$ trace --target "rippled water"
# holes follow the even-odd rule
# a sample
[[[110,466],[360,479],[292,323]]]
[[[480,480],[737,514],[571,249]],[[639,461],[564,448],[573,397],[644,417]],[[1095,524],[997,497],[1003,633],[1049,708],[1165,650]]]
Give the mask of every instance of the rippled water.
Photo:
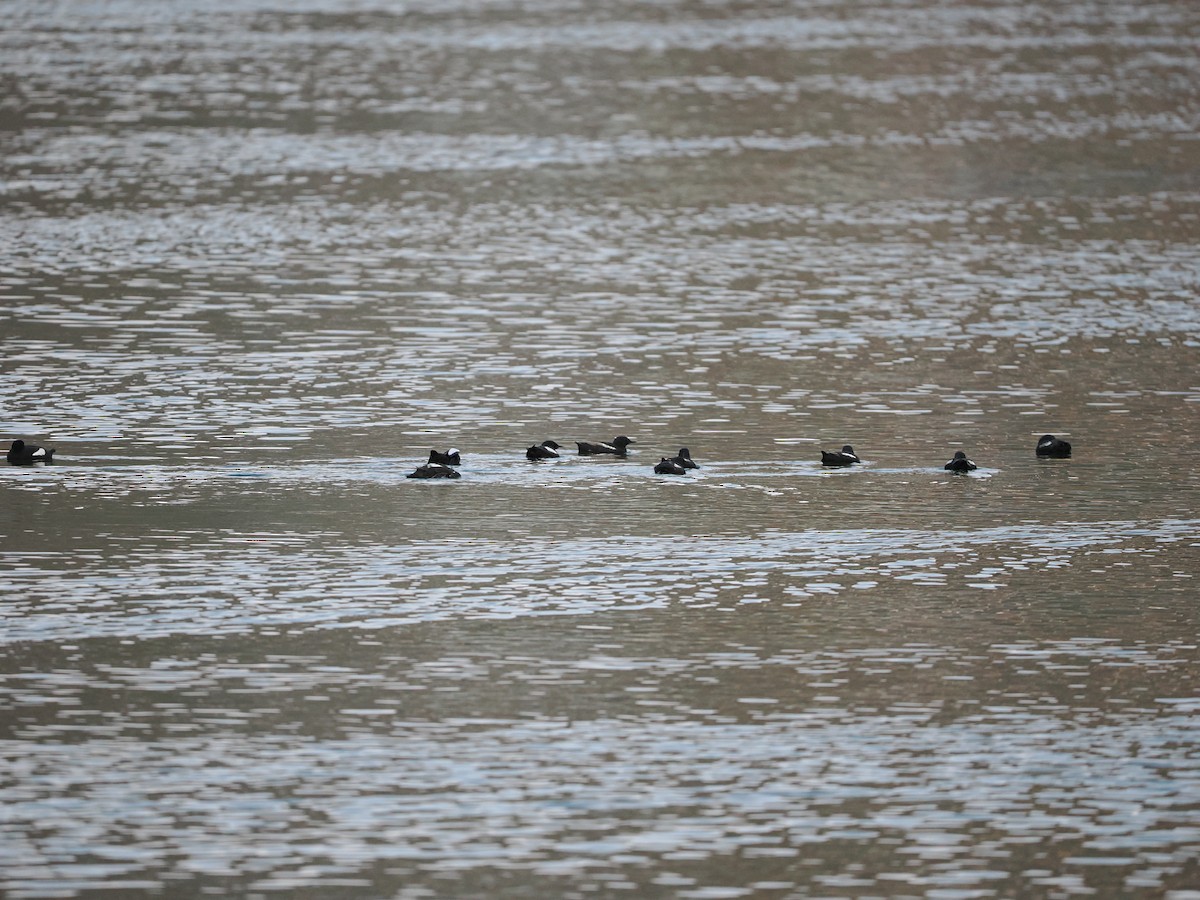
[[[7,897],[809,897],[1193,897],[1200,882],[1200,494],[1190,461],[1199,439],[1200,13],[1193,3],[584,2],[552,0],[363,5],[349,0],[55,3],[12,0],[0,33],[0,435],[58,447],[54,466],[0,469],[0,893]],[[635,437],[631,457],[525,461],[530,443],[605,439]],[[463,450],[462,479],[429,483],[405,478],[432,448]],[[654,476],[653,463],[687,445],[702,467],[683,478]],[[866,465],[822,470],[819,452],[851,442]],[[1072,460],[1033,458],[1044,431],[1074,442]],[[981,465],[968,477],[941,468],[960,447]]]

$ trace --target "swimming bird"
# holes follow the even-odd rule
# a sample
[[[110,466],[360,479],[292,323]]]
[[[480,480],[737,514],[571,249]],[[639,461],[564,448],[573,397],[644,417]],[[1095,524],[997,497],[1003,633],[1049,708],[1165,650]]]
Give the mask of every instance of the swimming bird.
[[[623,457],[627,455],[627,447],[636,442],[622,435],[615,437],[611,443],[599,443],[577,442],[578,455],[594,455],[609,454]]]
[[[1069,442],[1046,433],[1038,441],[1035,452],[1038,457],[1057,458],[1067,458],[1071,456],[1072,448]]]
[[[13,465],[31,465],[39,462],[50,463],[56,448],[47,448],[32,444],[26,444],[21,438],[13,441],[6,455],[7,462]]]
[[[830,467],[845,467],[861,462],[860,458],[856,455],[851,445],[847,444],[842,447],[841,451],[821,451],[822,465]]]
[[[426,479],[434,479],[439,478],[456,479],[461,478],[461,474],[456,470],[446,465],[429,463],[419,467],[412,473],[406,476],[407,478]]]
[[[963,473],[975,470],[977,468],[976,464],[969,460],[964,452],[960,450],[955,452],[954,457],[944,465],[944,469],[958,473]]]
[[[547,440],[538,445],[530,446],[526,451],[526,458],[530,460],[555,459],[561,457],[557,450],[562,446],[552,440]]]
[[[682,475],[686,474],[686,468],[676,459],[669,459],[663,456],[654,467],[655,474],[670,475]]]
[[[699,467],[691,457],[689,449],[683,446],[672,460],[684,469],[698,469]]]
[[[460,450],[452,448],[443,453],[432,449],[429,456],[428,463],[432,465],[453,466],[457,466],[461,465]]]

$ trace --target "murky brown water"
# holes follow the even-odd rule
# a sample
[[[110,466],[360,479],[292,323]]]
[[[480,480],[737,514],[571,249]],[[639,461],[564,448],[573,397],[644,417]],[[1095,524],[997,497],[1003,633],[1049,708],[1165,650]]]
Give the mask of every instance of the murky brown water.
[[[0,894],[10,898],[810,897],[1195,897],[1200,880],[1200,486],[1194,474],[1200,351],[1200,8],[1191,3],[528,2],[54,3],[10,0],[0,30],[0,443],[19,437],[59,447],[53,467],[0,469]],[[532,442],[610,439],[621,432],[638,440],[630,458],[523,459]],[[431,484],[405,478],[433,447],[463,450],[462,479]],[[651,465],[686,445],[703,467],[682,479],[654,476]],[[1035,460],[1032,446],[1043,431],[1070,438],[1074,459]],[[867,465],[823,471],[818,453],[851,442]],[[960,447],[981,465],[963,478],[940,467]]]

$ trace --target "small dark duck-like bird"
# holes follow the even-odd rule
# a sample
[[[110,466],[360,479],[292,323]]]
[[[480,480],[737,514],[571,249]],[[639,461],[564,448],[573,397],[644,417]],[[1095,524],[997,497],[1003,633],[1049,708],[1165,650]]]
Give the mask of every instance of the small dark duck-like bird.
[[[861,462],[860,458],[856,455],[851,445],[847,444],[842,447],[841,451],[821,451],[822,465],[829,467],[846,467]]]
[[[676,459],[670,459],[662,457],[659,463],[654,466],[654,473],[662,475],[682,475],[686,474],[686,468]]]
[[[562,446],[552,440],[547,440],[538,445],[531,446],[527,449],[525,454],[527,459],[532,460],[555,459],[561,457],[557,450]]]
[[[6,457],[8,463],[14,465],[32,465],[36,463],[50,463],[56,448],[47,448],[32,444],[27,444],[22,440],[18,439],[13,441]]]
[[[684,447],[679,450],[677,455],[671,460],[684,469],[699,469],[698,464],[692,459],[688,448]]]
[[[1072,449],[1071,444],[1067,441],[1059,439],[1052,435],[1046,434],[1039,439],[1034,452],[1039,457],[1064,459],[1071,456]]]
[[[611,443],[599,443],[577,442],[578,455],[594,455],[609,454],[623,457],[627,455],[627,447],[636,442],[622,435],[615,437]]]
[[[443,453],[432,449],[429,456],[428,463],[432,465],[453,466],[461,466],[460,450],[452,448]]]
[[[407,478],[426,479],[434,479],[439,478],[456,479],[461,478],[461,474],[456,470],[446,465],[430,463],[419,467],[412,473],[406,476]]]
[[[964,473],[975,470],[977,466],[967,458],[965,452],[960,450],[955,452],[954,457],[944,465],[944,469],[958,473]]]

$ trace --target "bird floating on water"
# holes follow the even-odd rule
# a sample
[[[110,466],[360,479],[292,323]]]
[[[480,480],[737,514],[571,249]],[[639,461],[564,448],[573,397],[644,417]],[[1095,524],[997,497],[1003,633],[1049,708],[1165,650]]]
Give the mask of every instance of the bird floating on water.
[[[679,462],[678,458],[669,459],[663,456],[654,467],[654,473],[662,475],[682,475],[686,474],[686,468]]]
[[[688,448],[682,446],[676,456],[671,459],[684,469],[698,469],[699,465],[692,459]]]
[[[861,462],[860,458],[856,455],[851,445],[848,444],[843,446],[840,451],[821,451],[822,465],[829,467],[846,467]]]
[[[532,460],[554,459],[560,458],[559,449],[561,445],[552,440],[546,440],[540,444],[531,446],[527,449],[525,454],[527,459]]]
[[[21,438],[13,441],[6,455],[7,463],[14,465],[32,465],[36,463],[50,463],[56,448],[47,448],[34,444],[26,444]]]
[[[424,479],[435,479],[439,478],[454,479],[461,478],[461,474],[457,470],[446,465],[433,463],[428,463],[419,467],[413,472],[405,477],[407,478]]]
[[[443,453],[436,450],[431,450],[429,456],[428,463],[432,465],[453,466],[457,466],[461,465],[460,451],[456,448],[452,448]]]
[[[623,457],[627,455],[627,447],[636,442],[622,434],[614,438],[611,443],[599,443],[577,442],[578,455],[600,455],[605,454]]]
[[[1034,451],[1038,457],[1051,458],[1067,458],[1071,456],[1072,448],[1070,442],[1058,438],[1050,434],[1045,434],[1039,439]]]
[[[964,451],[959,450],[955,452],[954,457],[944,465],[944,469],[958,473],[964,473],[975,470],[977,468],[976,464],[969,460]]]

